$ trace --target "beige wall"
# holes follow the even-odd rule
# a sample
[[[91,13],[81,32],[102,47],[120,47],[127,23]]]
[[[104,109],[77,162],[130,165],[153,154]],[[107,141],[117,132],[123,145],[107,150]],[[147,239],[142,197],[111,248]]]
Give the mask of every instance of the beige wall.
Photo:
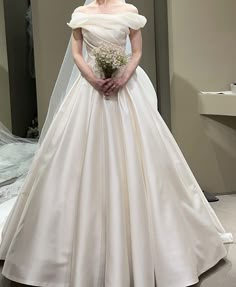
[[[7,54],[6,41],[5,28],[4,13],[3,4],[3,0],[0,0],[0,121],[9,129],[11,129],[11,118],[10,101],[9,80],[8,69]]]
[[[236,21],[235,13],[236,9],[236,0],[177,0],[168,0],[171,79],[172,126],[175,137],[202,188],[209,192],[220,193],[228,193],[236,191],[236,117],[223,117],[217,116],[207,117],[199,116],[197,108],[197,94],[199,90],[206,90],[210,91],[219,90],[228,90],[230,82],[236,80],[236,35],[235,33]]]
[[[30,3],[32,3],[33,25],[34,39],[35,55],[36,69],[37,91],[38,113],[40,128],[45,121],[49,101],[63,58],[69,39],[71,31],[66,23],[70,20],[71,14],[75,7],[79,6],[84,1],[72,0],[49,0],[51,1],[43,0],[35,0]]]

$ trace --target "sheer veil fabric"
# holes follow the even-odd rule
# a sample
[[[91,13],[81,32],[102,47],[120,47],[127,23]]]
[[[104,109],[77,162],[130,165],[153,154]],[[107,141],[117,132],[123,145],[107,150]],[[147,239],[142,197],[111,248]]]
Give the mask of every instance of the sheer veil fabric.
[[[76,66],[73,59],[71,43],[71,37],[70,39],[65,54],[50,100],[47,115],[45,121],[41,130],[39,140],[22,138],[14,135],[0,122],[0,243],[1,241],[1,237],[2,229],[9,213],[14,205],[17,197],[26,177],[33,159],[41,145],[53,120],[64,100],[80,75],[80,71]],[[126,48],[127,54],[131,52],[130,42],[128,39]],[[83,47],[83,55],[86,60],[87,54],[85,47]],[[92,0],[86,0],[84,4],[85,5],[91,4]]]
[[[73,59],[71,44],[71,37],[70,39],[65,54],[50,100],[47,115],[45,121],[41,130],[38,142],[36,140],[26,139],[15,136],[0,122],[0,173],[2,176],[0,179],[0,232],[8,213],[9,209],[11,208],[15,201],[14,197],[16,197],[22,185],[30,167],[32,160],[44,139],[51,124],[63,101],[73,86],[80,75],[80,71],[76,66]],[[131,47],[129,37],[127,37],[126,51],[127,55],[131,53]],[[11,155],[17,153],[20,155],[15,158],[14,164],[13,164]],[[83,55],[86,60],[87,58],[87,52],[84,46],[83,48]],[[84,4],[85,5],[91,4],[92,0],[86,0]],[[12,179],[15,179],[11,183],[3,184]],[[125,0],[120,1],[125,3]],[[5,204],[1,206],[2,202]]]
[[[51,100],[47,117],[35,155],[15,203],[4,225],[0,247],[0,259],[6,260],[2,271],[4,276],[14,281],[29,285],[53,287],[156,287],[180,287],[193,285],[198,282],[198,276],[227,256],[227,250],[224,244],[233,242],[232,234],[225,231],[221,223],[206,199],[171,133],[157,110],[157,96],[151,81],[143,69],[139,65],[124,87],[111,100],[106,100],[79,72],[72,60],[70,43]],[[88,64],[96,72],[92,49],[103,43],[111,43],[127,49],[129,54],[130,42],[126,40],[131,29],[138,30],[144,27],[147,21],[144,16],[131,12],[125,12],[117,14],[86,14],[77,9],[73,13],[68,26],[73,29],[81,28],[84,40],[84,56]]]

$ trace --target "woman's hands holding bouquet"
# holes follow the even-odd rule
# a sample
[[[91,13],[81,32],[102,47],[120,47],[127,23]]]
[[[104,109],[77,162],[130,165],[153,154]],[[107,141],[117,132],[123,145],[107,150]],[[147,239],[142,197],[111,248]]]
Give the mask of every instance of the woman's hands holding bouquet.
[[[98,88],[99,92],[100,90],[106,98],[118,93],[119,89],[123,87],[127,81],[124,75],[122,77],[119,72],[121,68],[126,66],[128,62],[129,58],[126,54],[124,49],[116,45],[109,43],[102,43],[101,45],[93,49],[92,53],[94,57],[96,64],[97,70],[105,79],[102,80],[96,79],[93,86]]]
[[[111,96],[117,93],[120,89],[124,87],[127,81],[124,76],[122,76],[115,78],[111,78],[104,84],[103,88],[103,92],[105,95],[106,96]]]
[[[98,91],[102,93],[104,93],[104,89],[105,85],[109,82],[110,79],[103,79],[95,77],[93,79],[89,80],[88,80],[93,87]]]
[[[103,43],[97,47],[93,49],[92,54],[95,60],[97,72],[100,72],[100,77],[97,77],[93,70],[84,59],[82,51],[83,43],[83,36],[80,28],[73,30],[72,45],[72,51],[75,62],[80,71],[83,76],[92,86],[106,97],[109,97],[116,94],[129,80],[132,75],[136,69],[140,61],[142,53],[142,43],[141,34],[140,30],[134,30],[130,29],[130,37],[132,49],[132,55],[127,55],[124,49],[116,45],[107,43]],[[120,70],[124,67],[123,71]]]
[[[91,84],[95,89],[104,94],[104,95],[109,97],[115,94],[122,88],[123,88],[127,81],[125,77],[123,76],[118,76],[120,77],[109,78],[105,79],[95,78],[91,81]]]

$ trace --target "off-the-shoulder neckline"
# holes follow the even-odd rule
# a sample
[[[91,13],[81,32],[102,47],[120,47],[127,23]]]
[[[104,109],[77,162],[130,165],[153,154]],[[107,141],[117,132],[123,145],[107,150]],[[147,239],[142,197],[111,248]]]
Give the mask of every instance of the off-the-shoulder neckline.
[[[85,13],[80,11],[76,11],[73,13],[81,14],[87,16],[99,16],[97,15],[106,16],[104,15],[113,16],[117,16],[127,14],[132,14],[138,16],[143,16],[143,15],[132,12],[126,11],[118,13]]]

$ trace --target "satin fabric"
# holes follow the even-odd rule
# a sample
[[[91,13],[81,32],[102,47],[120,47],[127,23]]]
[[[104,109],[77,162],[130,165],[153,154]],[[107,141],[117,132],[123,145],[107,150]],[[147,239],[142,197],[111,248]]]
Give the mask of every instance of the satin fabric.
[[[5,260],[2,274],[10,279],[24,284],[53,287],[154,287],[156,282],[156,287],[184,287],[197,283],[199,275],[227,256],[225,244],[233,241],[232,234],[226,232],[202,192],[173,137],[157,110],[157,97],[152,84],[142,68],[138,67],[126,86],[120,90],[118,94],[109,100],[99,93],[81,76],[76,81],[63,102],[50,127],[46,136],[35,157],[17,200],[4,226],[2,242],[0,248],[0,258]],[[75,11],[69,24],[72,29],[81,27],[88,52],[88,63],[95,69],[92,47],[108,42],[124,47],[129,28],[138,29],[145,25],[146,17],[128,12],[116,15],[106,14],[100,15],[92,14],[88,15]]]

